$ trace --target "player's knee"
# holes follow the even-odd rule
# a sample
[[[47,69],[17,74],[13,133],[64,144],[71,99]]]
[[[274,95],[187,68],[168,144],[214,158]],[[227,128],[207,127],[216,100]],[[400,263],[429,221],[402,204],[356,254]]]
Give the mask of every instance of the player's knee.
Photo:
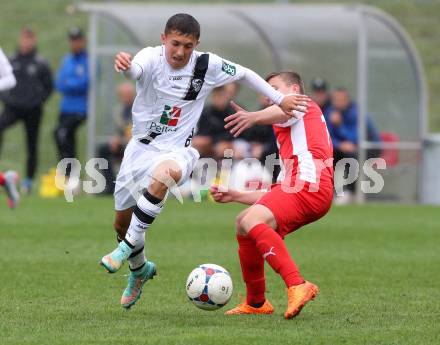
[[[238,233],[241,235],[246,235],[250,230],[251,229],[250,224],[252,222],[250,218],[249,220],[249,217],[243,216],[238,220],[238,224],[237,229],[241,230]]]
[[[249,233],[256,225],[261,224],[269,224],[267,217],[256,210],[251,208],[248,212],[247,212],[240,218],[238,227],[240,228],[240,233],[241,235],[245,235]]]
[[[182,173],[180,169],[176,166],[167,166],[169,165],[158,168],[154,173],[153,176],[154,181],[158,184],[160,184],[164,186],[161,188],[168,188],[175,184],[176,183],[181,179]]]
[[[238,229],[237,233],[241,235],[245,235],[251,230],[252,226],[255,222],[255,219],[253,219],[246,214],[243,215],[237,219],[237,229]]]
[[[236,223],[236,232],[237,234],[242,236],[246,235],[246,233],[243,229],[241,223],[244,216],[244,213],[240,213],[236,218],[235,225]]]

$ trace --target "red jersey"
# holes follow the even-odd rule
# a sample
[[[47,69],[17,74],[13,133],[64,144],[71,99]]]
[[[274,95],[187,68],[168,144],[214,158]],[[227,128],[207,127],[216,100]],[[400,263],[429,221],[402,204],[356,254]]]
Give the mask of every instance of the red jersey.
[[[273,185],[271,190],[259,199],[256,204],[265,205],[273,214],[277,223],[277,231],[282,238],[289,233],[303,226],[319,219],[326,214],[331,206],[333,194],[333,150],[332,143],[323,114],[319,107],[312,101],[306,113],[298,118],[293,118],[282,124],[273,125],[285,176],[281,183]]]
[[[333,184],[333,150],[332,141],[330,137],[322,111],[316,103],[311,102],[306,113],[298,118],[293,118],[284,123],[273,125],[281,160],[283,165],[284,179],[291,178],[292,182],[291,185],[298,179],[311,183],[316,183],[325,180]]]

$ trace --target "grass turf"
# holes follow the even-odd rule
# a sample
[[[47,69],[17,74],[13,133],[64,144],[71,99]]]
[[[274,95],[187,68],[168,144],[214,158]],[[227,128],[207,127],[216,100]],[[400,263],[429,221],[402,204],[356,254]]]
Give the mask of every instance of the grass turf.
[[[227,308],[239,302],[238,294],[245,292],[240,274],[233,228],[234,217],[242,207],[233,205],[197,204],[185,202],[183,206],[174,201],[170,201],[148,234],[148,256],[158,264],[158,276],[146,284],[142,298],[129,312],[119,307],[119,299],[125,285],[127,268],[113,275],[106,274],[98,264],[100,257],[115,247],[115,237],[111,228],[113,204],[111,198],[81,198],[69,205],[63,199],[47,200],[27,198],[17,210],[11,211],[4,207],[0,207],[0,344],[259,344],[434,344],[440,341],[438,324],[440,307],[439,274],[440,255],[438,249],[440,237],[439,209],[430,207],[377,205],[362,207],[336,207],[322,220],[287,237],[287,243],[304,276],[320,286],[321,292],[315,302],[309,304],[295,320],[286,321],[282,318],[286,299],[284,287],[280,279],[267,267],[268,297],[277,309],[275,315],[255,317],[225,317],[222,310],[214,312],[199,311],[186,299],[184,286],[187,275],[196,265],[207,262],[223,265],[230,270],[235,286],[234,296]]]
[[[22,26],[29,25],[37,31],[39,43],[39,52],[47,58],[54,72],[58,69],[62,57],[68,50],[68,43],[66,37],[67,28],[76,24],[87,29],[88,16],[84,13],[73,15],[66,14],[66,8],[69,4],[77,2],[72,0],[16,0],[12,1],[0,0],[0,45],[7,54],[12,54],[15,49],[17,34]],[[440,97],[436,97],[440,92],[440,63],[438,48],[440,44],[440,27],[438,21],[440,10],[440,2],[436,0],[362,0],[321,0],[316,2],[337,3],[362,3],[378,7],[396,18],[410,35],[420,53],[425,68],[427,81],[431,95],[429,102],[430,111],[429,126],[430,131],[440,131]],[[60,95],[55,91],[45,106],[45,113],[41,124],[39,144],[39,163],[36,180],[51,167],[56,166],[58,159],[53,138],[53,130],[57,122]],[[0,161],[0,170],[15,169],[23,176],[25,171],[24,167],[26,159],[25,150],[25,140],[23,127],[22,124],[4,132]],[[82,163],[85,157],[86,139],[86,126],[82,125],[78,133],[78,145],[77,149]],[[265,2],[265,0],[220,0],[224,2]],[[292,3],[309,3],[311,0],[291,0]],[[202,2],[207,0],[192,0],[189,2]],[[132,2],[135,0],[120,0],[124,2]],[[103,2],[100,0],[94,0],[90,2]],[[138,0],[142,2],[149,2],[149,0]],[[3,106],[0,101],[0,111]]]

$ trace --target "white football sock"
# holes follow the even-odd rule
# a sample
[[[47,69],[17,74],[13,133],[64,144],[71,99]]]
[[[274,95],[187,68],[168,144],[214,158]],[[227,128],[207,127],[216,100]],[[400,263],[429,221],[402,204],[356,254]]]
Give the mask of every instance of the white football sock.
[[[130,270],[134,271],[140,268],[145,264],[146,260],[144,247],[145,241],[143,240],[144,241],[139,241],[133,249],[133,251],[128,260]],[[145,238],[145,232],[144,234],[144,240]]]
[[[162,209],[164,202],[167,199],[160,200],[147,192],[140,197],[134,210],[128,230],[125,239],[127,241],[134,246],[141,248],[137,245],[145,242],[145,233],[154,220],[160,213]]]

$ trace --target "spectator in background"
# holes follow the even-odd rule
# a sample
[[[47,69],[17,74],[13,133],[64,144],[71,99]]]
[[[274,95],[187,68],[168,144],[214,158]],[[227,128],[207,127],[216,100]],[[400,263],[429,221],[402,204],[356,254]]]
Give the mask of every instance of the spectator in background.
[[[36,171],[38,158],[38,137],[42,114],[43,105],[51,93],[53,88],[51,71],[47,62],[37,52],[37,37],[33,30],[26,27],[21,30],[18,40],[18,48],[17,52],[11,59],[11,63],[15,77],[17,82],[15,87],[1,94],[1,98],[4,102],[5,106],[4,110],[0,118],[0,145],[2,132],[10,126],[21,120],[24,124],[26,132],[27,154],[27,159],[26,176],[22,184],[22,191],[26,194],[30,193],[34,176]]]
[[[136,93],[133,85],[127,81],[119,85],[117,91],[119,101],[121,105],[121,108],[115,117],[116,131],[116,135],[112,137],[110,141],[100,146],[98,150],[98,157],[106,159],[108,162],[108,169],[103,170],[103,173],[106,179],[106,187],[103,193],[106,194],[114,194],[115,178],[114,167],[115,163],[120,163],[122,160],[125,148],[131,138],[132,116],[132,107]]]
[[[323,113],[326,113],[331,104],[331,96],[328,90],[327,82],[323,79],[321,78],[314,78],[311,83],[311,91],[312,91],[310,96],[313,101],[320,107]]]
[[[234,143],[234,148],[238,149],[238,151],[242,150],[238,158],[253,157],[259,159],[264,166],[266,157],[266,156],[277,152],[276,141],[272,126],[268,125],[256,125],[246,130],[245,130],[241,136],[242,139],[236,139]],[[263,95],[259,94],[258,96],[259,104],[259,108],[263,109],[271,105],[271,103],[269,99]],[[236,142],[244,140],[246,142],[240,144]]]
[[[245,138],[247,140],[251,143],[252,148],[251,152],[251,156],[259,159],[261,163],[265,166],[267,156],[275,154],[275,158],[279,160],[279,155],[276,138],[273,129],[271,125],[257,125],[250,128],[248,133],[244,132]],[[271,101],[265,96],[260,94],[258,97],[260,105],[260,109],[263,109],[271,105]],[[280,173],[281,169],[279,165],[275,165],[272,172],[270,172],[272,175],[272,182],[275,183]]]
[[[60,159],[69,158],[76,158],[76,154],[75,133],[78,127],[85,121],[87,112],[87,101],[89,80],[88,71],[88,58],[86,50],[86,41],[82,30],[77,27],[73,27],[68,32],[69,43],[71,52],[64,57],[56,79],[56,88],[62,94],[62,98],[60,108],[59,121],[54,133],[55,139],[59,154]],[[66,169],[66,177],[70,177],[71,165]]]
[[[332,99],[332,104],[324,114],[326,118],[328,129],[332,139],[334,148],[334,164],[344,158],[353,158],[357,159],[358,155],[358,109],[357,105],[351,98],[347,89],[343,88],[338,88],[333,92]],[[367,115],[367,140],[379,142],[381,138],[370,117]],[[346,186],[347,190],[347,201],[350,201],[351,196],[355,191],[355,183]],[[371,158],[372,154],[377,156],[379,153],[371,150],[368,154]],[[348,166],[346,166],[344,173],[346,177],[348,173]]]
[[[211,97],[211,103],[204,108],[197,126],[197,130],[192,142],[192,146],[197,149],[202,157],[212,157],[217,160],[221,160],[223,158],[225,149],[233,149],[233,136],[224,128],[225,124],[224,119],[235,112],[230,105],[230,102],[234,97],[237,91],[237,86],[233,84],[229,84],[213,89]]]

